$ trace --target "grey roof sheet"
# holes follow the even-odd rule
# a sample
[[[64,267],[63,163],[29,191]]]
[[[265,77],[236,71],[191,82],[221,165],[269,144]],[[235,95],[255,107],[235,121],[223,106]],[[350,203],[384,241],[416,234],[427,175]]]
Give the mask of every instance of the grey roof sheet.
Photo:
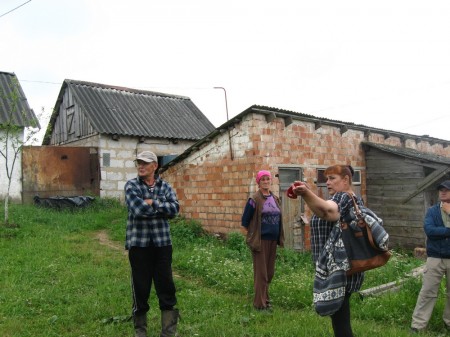
[[[343,121],[320,117],[315,116],[303,113],[295,112],[288,110],[265,106],[257,105],[253,105],[238,115],[237,118],[241,118],[241,116],[253,111],[258,112],[272,112],[276,115],[283,116],[290,116],[296,119],[303,119],[312,122],[316,122],[319,124],[328,124],[336,126],[344,126],[349,129],[362,130],[371,132],[375,132],[383,134],[387,136],[395,136],[432,141],[432,142],[449,143],[450,141],[428,136],[430,135],[415,135],[386,129],[382,129],[368,126],[361,124],[357,124],[350,122]]]
[[[397,147],[389,145],[381,144],[370,142],[362,142],[361,144],[364,146],[376,148],[382,151],[391,153],[400,156],[421,161],[433,162],[436,163],[450,165],[450,158],[448,157],[438,155],[434,155],[430,153],[426,153],[409,148]]]
[[[170,166],[174,165],[190,155],[190,153],[197,151],[202,145],[211,141],[215,136],[228,129],[233,128],[235,124],[239,123],[246,115],[253,112],[267,114],[273,113],[278,117],[298,119],[319,124],[325,124],[368,132],[379,132],[387,136],[391,135],[426,141],[445,144],[443,145],[447,147],[450,142],[446,140],[442,140],[427,136],[419,136],[393,131],[370,127],[364,125],[317,117],[307,114],[295,112],[288,110],[259,105],[253,105],[248,108],[237,115],[230,119],[194,144],[177,157],[170,162],[160,167],[160,172],[164,172]],[[378,144],[369,142],[364,142],[369,146],[376,146],[381,149],[395,153],[412,156],[414,158],[427,158],[427,160],[443,163],[448,163],[450,159],[442,156],[432,155],[409,149],[396,148],[396,147]]]
[[[66,88],[72,91],[75,101],[82,106],[84,112],[95,130],[100,133],[124,135],[183,139],[196,140],[200,139],[216,128],[188,97],[167,94],[121,87],[88,82],[65,79],[57,105],[61,102],[61,96]]]
[[[5,124],[10,123],[13,125],[21,127],[28,127],[33,126],[39,127],[39,122],[32,109],[30,109],[27,99],[15,74],[7,72],[0,72],[0,124]],[[17,96],[17,99],[13,98]]]

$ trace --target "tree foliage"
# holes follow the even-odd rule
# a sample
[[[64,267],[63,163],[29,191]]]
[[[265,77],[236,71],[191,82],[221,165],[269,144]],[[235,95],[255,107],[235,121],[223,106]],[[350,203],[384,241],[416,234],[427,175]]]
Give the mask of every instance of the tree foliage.
[[[16,171],[20,169],[17,165],[18,159],[24,145],[35,140],[36,133],[39,131],[40,127],[38,120],[31,109],[29,108],[17,78],[14,76],[6,89],[0,89],[1,112],[0,129],[0,154],[3,159],[4,170],[7,180],[7,187],[5,195],[5,215],[4,219],[5,225],[9,225],[9,213],[8,215],[11,185]]]

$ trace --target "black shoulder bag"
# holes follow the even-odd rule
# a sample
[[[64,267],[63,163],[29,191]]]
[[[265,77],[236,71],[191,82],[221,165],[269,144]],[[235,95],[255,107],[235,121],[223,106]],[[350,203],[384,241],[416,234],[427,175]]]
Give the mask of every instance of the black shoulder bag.
[[[342,221],[340,225],[342,233],[342,238],[350,266],[346,273],[348,275],[355,273],[362,272],[380,267],[386,264],[391,255],[388,248],[388,244],[389,236],[383,226],[383,221],[371,210],[363,206],[358,206],[354,195],[348,193],[353,202],[353,206],[350,212],[350,216],[351,220],[346,222]]]

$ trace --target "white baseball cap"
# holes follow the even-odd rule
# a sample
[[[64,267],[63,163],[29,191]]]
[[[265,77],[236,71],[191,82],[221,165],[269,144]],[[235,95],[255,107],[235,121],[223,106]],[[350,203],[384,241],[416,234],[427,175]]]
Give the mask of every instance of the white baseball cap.
[[[136,158],[136,161],[139,160],[149,163],[152,162],[158,162],[157,156],[152,152],[150,151],[144,151],[140,153],[139,153]]]

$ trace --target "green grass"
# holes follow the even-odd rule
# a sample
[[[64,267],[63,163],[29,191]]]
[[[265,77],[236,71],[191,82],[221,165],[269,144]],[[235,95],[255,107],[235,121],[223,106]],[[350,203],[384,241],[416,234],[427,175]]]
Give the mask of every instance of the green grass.
[[[131,305],[131,293],[128,261],[123,249],[126,217],[126,209],[113,200],[100,200],[87,209],[75,211],[57,211],[39,208],[29,205],[10,205],[10,226],[0,225],[0,337],[94,336],[112,337],[133,336],[132,324],[129,320]],[[287,249],[279,249],[275,276],[270,289],[274,307],[273,312],[258,312],[252,309],[252,273],[251,256],[240,233],[231,233],[226,240],[206,234],[195,221],[178,218],[172,222],[174,249],[173,261],[179,309],[182,317],[179,327],[180,334],[185,337],[197,336],[212,337],[255,337],[332,336],[330,319],[316,314],[312,305],[313,270],[310,255],[297,253]],[[397,292],[362,299],[357,295],[351,296],[352,320],[355,336],[408,336],[411,316],[421,284],[420,280],[411,279]],[[402,278],[404,274],[422,263],[407,253],[395,252],[387,266],[366,273],[365,289]],[[445,289],[443,288],[427,331],[423,336],[444,336],[442,317]],[[152,292],[149,319],[149,336],[159,336],[160,319],[156,298]],[[106,231],[112,243],[108,245],[101,244],[98,237],[99,231]]]

